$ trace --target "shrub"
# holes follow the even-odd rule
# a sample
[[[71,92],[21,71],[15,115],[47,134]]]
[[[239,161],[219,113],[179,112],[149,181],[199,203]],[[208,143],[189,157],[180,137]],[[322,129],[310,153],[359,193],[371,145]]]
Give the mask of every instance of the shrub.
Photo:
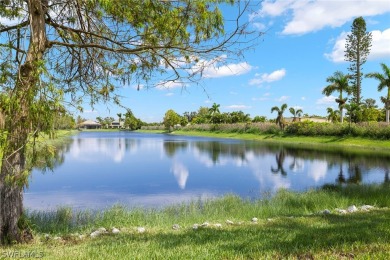
[[[291,135],[318,136],[340,136],[338,137],[347,136],[362,137],[380,139],[390,139],[390,126],[384,123],[373,122],[353,123],[351,124],[346,122],[344,123],[319,123],[307,121],[297,122],[292,123],[285,128],[285,133]]]
[[[349,136],[370,138],[377,139],[390,139],[390,126],[383,122],[376,122],[350,123],[346,122],[342,123],[321,123],[309,121],[303,121],[301,122],[295,122],[291,123],[286,127],[284,132],[274,123],[269,122],[261,123],[247,123],[225,124],[194,124],[188,125],[182,128],[183,131],[206,131],[228,133],[244,133],[259,134],[282,135],[282,134],[304,136],[333,136],[340,137]],[[147,130],[163,130],[165,126],[162,125],[158,126],[144,126],[140,129]]]

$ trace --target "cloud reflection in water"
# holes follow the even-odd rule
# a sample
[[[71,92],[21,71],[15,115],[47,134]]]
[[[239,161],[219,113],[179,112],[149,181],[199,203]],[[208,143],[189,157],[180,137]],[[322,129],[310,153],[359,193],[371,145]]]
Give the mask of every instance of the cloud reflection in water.
[[[32,174],[30,185],[25,194],[24,199],[27,208],[42,209],[59,205],[68,205],[79,208],[89,207],[108,207],[113,204],[120,203],[127,205],[165,205],[193,200],[203,197],[217,197],[231,192],[243,197],[254,195],[260,197],[263,192],[275,192],[281,188],[299,191],[328,184],[335,184],[344,179],[343,183],[383,182],[388,174],[390,167],[390,158],[370,157],[361,157],[341,154],[336,152],[327,153],[260,143],[231,140],[119,132],[106,133],[88,132],[77,135],[64,156],[64,162],[51,173],[42,175],[37,169]]]

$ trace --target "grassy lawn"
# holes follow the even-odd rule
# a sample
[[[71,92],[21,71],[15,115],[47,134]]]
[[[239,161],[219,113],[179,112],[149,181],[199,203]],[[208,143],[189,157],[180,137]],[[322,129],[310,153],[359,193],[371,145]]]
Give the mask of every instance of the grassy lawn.
[[[383,140],[353,137],[342,137],[344,138],[327,136],[308,136],[266,135],[239,133],[226,133],[202,131],[184,131],[180,130],[170,133],[177,135],[200,136],[222,138],[227,138],[258,141],[272,143],[279,143],[300,145],[306,148],[321,149],[321,148],[332,147],[342,148],[344,150],[352,150],[350,151],[361,150],[376,151],[386,153],[390,153],[390,140]]]
[[[279,259],[390,259],[390,190],[388,186],[370,185],[372,186],[354,186],[346,188],[336,187],[326,190],[309,191],[304,193],[296,193],[281,191],[275,196],[269,199],[254,201],[243,200],[235,196],[228,196],[218,199],[206,201],[198,201],[185,205],[178,205],[160,209],[128,209],[118,206],[101,213],[94,213],[86,211],[75,213],[68,209],[60,209],[56,212],[48,213],[30,212],[29,221],[35,235],[35,240],[31,244],[17,245],[0,249],[0,258],[13,253],[25,254],[33,252],[41,254],[47,259]],[[345,209],[352,205],[359,207],[368,203],[376,207],[371,210],[345,214],[338,212],[337,208]],[[118,234],[107,233],[94,238],[90,237],[91,232],[104,226],[109,232],[114,226],[122,231]],[[193,229],[194,223],[201,224],[208,221],[209,226]],[[173,224],[178,224],[181,228],[177,230],[172,229]],[[136,231],[138,227],[145,227],[145,232]],[[323,214],[324,209],[329,209],[330,214]],[[252,221],[253,217],[259,218],[257,222]],[[233,224],[225,223],[229,219]]]

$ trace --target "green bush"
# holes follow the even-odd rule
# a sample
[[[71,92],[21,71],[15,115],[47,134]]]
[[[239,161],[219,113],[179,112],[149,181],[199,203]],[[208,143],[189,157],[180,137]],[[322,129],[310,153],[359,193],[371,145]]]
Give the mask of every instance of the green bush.
[[[341,123],[323,123],[308,121],[303,121],[301,122],[296,122],[290,123],[283,132],[277,124],[269,122],[247,123],[223,124],[194,124],[188,125],[182,128],[183,131],[206,131],[226,133],[243,133],[258,134],[281,135],[286,134],[286,135],[309,136],[330,136],[343,137],[348,136],[387,140],[390,139],[390,126],[383,122],[375,122],[351,123],[347,122]],[[145,127],[145,126],[141,129],[148,130],[162,130],[164,126],[151,126]]]
[[[346,123],[319,123],[308,121],[301,122],[295,122],[288,125],[285,130],[285,133],[289,135],[310,136],[336,136],[341,137],[345,136],[362,137],[378,139],[390,139],[390,126],[384,123],[372,122],[356,123],[358,124],[345,122]]]
[[[263,134],[279,134],[281,131],[279,127],[274,123],[263,123],[246,123],[224,124],[192,124],[185,127],[181,130],[188,131],[209,131],[213,132],[232,133],[240,133]]]

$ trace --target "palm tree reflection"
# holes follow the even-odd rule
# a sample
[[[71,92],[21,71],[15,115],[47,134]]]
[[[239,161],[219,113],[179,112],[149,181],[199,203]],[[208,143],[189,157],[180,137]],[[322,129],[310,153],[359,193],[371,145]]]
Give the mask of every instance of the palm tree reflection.
[[[349,174],[348,183],[359,184],[361,183],[362,179],[362,173],[361,166],[357,163],[354,164],[349,166],[348,173]]]
[[[346,178],[345,180],[343,169],[343,165],[341,162],[339,165],[340,167],[339,172],[337,180],[336,178],[337,183],[342,184],[346,183]]]
[[[275,168],[271,166],[271,172],[276,174],[280,172],[284,177],[285,175],[286,177],[287,173],[284,169],[283,166],[286,154],[285,150],[283,149],[282,148],[278,154],[276,154],[276,161],[277,167]]]
[[[390,172],[388,168],[387,167],[385,171],[384,184],[386,185],[390,184],[389,172]]]

